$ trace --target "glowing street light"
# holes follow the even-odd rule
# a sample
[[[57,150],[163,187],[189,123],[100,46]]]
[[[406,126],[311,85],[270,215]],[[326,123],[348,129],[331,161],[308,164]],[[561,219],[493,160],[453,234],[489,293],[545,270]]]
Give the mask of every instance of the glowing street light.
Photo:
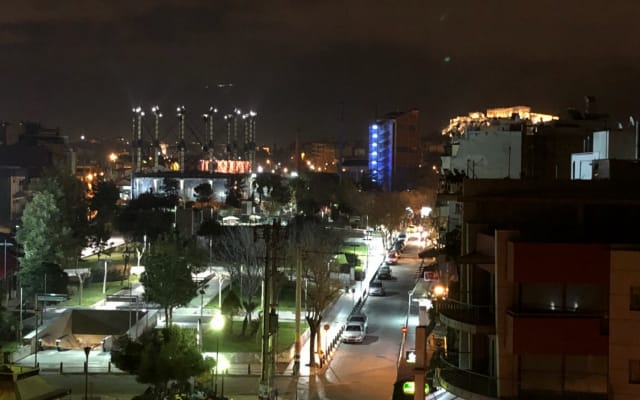
[[[221,333],[225,323],[224,318],[221,314],[216,314],[213,318],[211,322],[211,327],[214,332],[216,332],[216,364],[215,368],[214,389],[214,398],[217,398],[217,380],[220,363],[219,350],[219,341]]]

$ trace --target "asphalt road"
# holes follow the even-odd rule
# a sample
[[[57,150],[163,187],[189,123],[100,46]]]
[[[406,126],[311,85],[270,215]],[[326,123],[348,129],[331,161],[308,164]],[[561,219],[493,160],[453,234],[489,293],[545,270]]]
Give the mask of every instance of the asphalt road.
[[[369,297],[363,308],[369,319],[369,329],[363,344],[341,344],[329,366],[323,373],[300,379],[298,389],[300,399],[316,399],[347,400],[358,399],[387,400],[391,398],[396,375],[398,357],[402,339],[402,327],[406,322],[408,306],[408,291],[414,287],[414,279],[419,263],[416,255],[419,250],[416,242],[409,244],[396,266],[391,266],[394,279],[382,281],[387,295],[380,297]],[[417,313],[417,306],[413,310],[414,317]]]

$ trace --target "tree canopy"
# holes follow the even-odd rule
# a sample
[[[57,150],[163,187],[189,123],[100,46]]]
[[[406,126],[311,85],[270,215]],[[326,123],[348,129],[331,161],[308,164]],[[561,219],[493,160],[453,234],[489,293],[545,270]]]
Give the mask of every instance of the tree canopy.
[[[64,262],[65,258],[63,250],[66,240],[72,240],[72,233],[57,205],[55,196],[47,191],[40,191],[35,193],[32,199],[26,206],[23,213],[20,227],[17,232],[16,238],[23,250],[23,255],[19,258],[20,262],[19,279],[25,290],[25,295],[30,296],[43,291],[45,286],[44,281],[46,272],[53,273],[50,269],[53,264],[62,272],[60,265]]]
[[[310,334],[309,344],[310,360],[314,360],[316,342],[319,338],[318,333],[325,309],[340,293],[342,285],[338,277],[332,277],[329,268],[329,262],[342,246],[343,236],[334,230],[326,229],[326,226],[315,219],[298,217],[289,227],[292,231],[289,235],[289,252],[299,252],[302,257],[302,277],[308,281],[307,308],[305,312],[305,318],[309,326]]]
[[[145,270],[142,274],[140,280],[145,290],[144,295],[146,301],[160,305],[164,310],[167,325],[171,325],[172,317],[172,312],[175,307],[187,305],[197,294],[197,284],[193,281],[192,273],[200,272],[205,266],[205,255],[202,249],[196,246],[195,241],[184,242],[175,238],[164,237],[155,244],[144,260]]]
[[[143,242],[145,236],[152,242],[162,235],[169,233],[171,231],[174,218],[173,212],[168,210],[175,205],[166,197],[150,193],[144,193],[137,198],[130,201],[128,205],[120,210],[115,220],[117,230],[134,241],[139,242]]]
[[[162,329],[151,329],[144,332],[137,340],[133,340],[126,334],[117,339],[111,352],[111,361],[120,369],[130,374],[135,375],[138,382],[154,385],[155,398],[163,398],[168,392],[168,382],[175,380],[184,386],[188,385],[188,381],[191,377],[199,375],[207,371],[208,366],[197,347],[193,331],[186,331],[174,326],[169,326]]]

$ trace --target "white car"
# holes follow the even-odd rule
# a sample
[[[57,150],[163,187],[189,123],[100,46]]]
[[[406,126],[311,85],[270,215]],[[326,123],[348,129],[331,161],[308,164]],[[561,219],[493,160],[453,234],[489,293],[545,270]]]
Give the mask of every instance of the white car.
[[[342,341],[345,343],[362,343],[366,335],[364,326],[358,322],[347,323],[347,324],[342,334]]]
[[[368,294],[371,296],[385,296],[385,291],[381,281],[371,281],[369,285]]]
[[[363,313],[357,313],[350,316],[347,321],[347,324],[352,323],[358,323],[362,324],[364,328],[364,332],[366,333],[368,329],[368,320],[367,316]]]

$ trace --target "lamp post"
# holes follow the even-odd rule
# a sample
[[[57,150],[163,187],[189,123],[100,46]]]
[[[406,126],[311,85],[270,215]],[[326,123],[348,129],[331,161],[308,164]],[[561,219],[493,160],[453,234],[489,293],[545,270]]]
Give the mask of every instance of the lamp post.
[[[215,367],[214,390],[214,398],[217,398],[217,385],[218,369],[220,361],[219,352],[219,341],[222,330],[224,326],[224,317],[220,314],[216,314],[213,318],[211,322],[211,327],[214,332],[216,332],[216,363]]]
[[[86,345],[83,349],[85,354],[85,362],[84,366],[85,380],[85,389],[84,400],[88,400],[88,360],[91,349],[91,347],[87,346]]]
[[[222,310],[222,283],[224,280],[225,279],[223,275],[219,273],[218,277],[218,281],[219,285],[218,289],[218,305],[220,310]]]
[[[413,292],[413,290],[409,290],[408,293],[408,308],[406,320],[405,326],[409,327],[408,326],[409,318],[410,314],[411,304]]]
[[[204,288],[200,288],[199,293],[201,298],[200,313],[200,318],[198,319],[197,326],[197,333],[198,345],[201,352],[203,348],[203,338],[202,327],[203,309],[204,303],[203,305],[203,300],[205,292]],[[205,285],[206,288],[209,285]]]
[[[35,349],[34,364],[34,368],[38,368],[38,358],[37,360],[39,347],[38,328],[38,324],[39,326],[38,319],[38,315],[37,302],[34,310],[35,318]]]
[[[229,367],[229,364],[227,360],[224,356],[223,357],[222,355],[216,363],[216,367],[220,376],[221,380],[221,386],[220,397],[221,399],[225,399],[224,392],[224,378],[226,374]]]

